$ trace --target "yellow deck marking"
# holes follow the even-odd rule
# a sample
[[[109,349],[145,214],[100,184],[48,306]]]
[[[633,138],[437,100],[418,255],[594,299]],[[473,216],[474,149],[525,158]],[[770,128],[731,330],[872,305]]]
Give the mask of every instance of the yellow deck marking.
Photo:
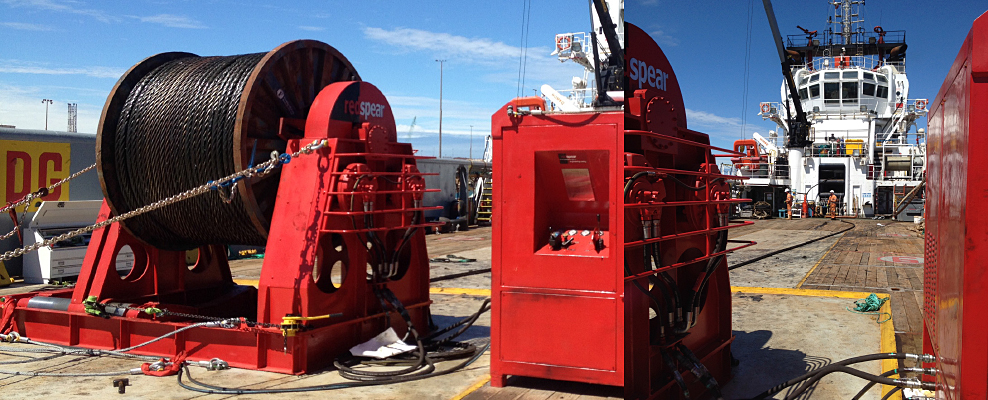
[[[259,287],[259,280],[255,279],[234,279],[233,282],[239,285],[244,285],[248,286]]]
[[[469,387],[462,392],[451,398],[451,400],[460,400],[464,398],[468,395],[479,389],[485,385],[490,381],[490,375],[483,375],[479,380]]]
[[[846,232],[840,236],[828,249],[808,272],[796,287],[797,289],[802,287],[805,282],[808,278],[822,262],[833,248],[835,247],[836,243],[843,238]]]
[[[803,289],[748,287],[740,287],[732,286],[730,291],[735,292],[762,294],[785,295],[861,299],[866,297],[871,293],[857,292]],[[897,350],[890,304],[891,299],[889,294],[875,293],[880,298],[889,298],[880,308],[880,312],[888,313],[890,319],[880,325],[880,353],[895,353]],[[894,359],[881,360],[881,373],[898,367],[898,360]],[[894,387],[882,385],[882,395],[886,394]],[[902,400],[901,391],[893,395],[890,399],[895,400]],[[888,377],[892,379],[898,378],[898,374]]]
[[[451,288],[431,287],[430,290],[430,294],[448,294],[455,295],[459,294],[475,296],[491,296],[491,289],[481,289],[459,288]]]
[[[895,341],[894,329],[890,304],[891,298],[880,307],[880,312],[888,313],[890,320],[880,325],[881,335],[881,339],[880,352],[885,353],[893,353],[897,352],[896,339]],[[898,368],[898,360],[892,359],[886,359],[881,361],[881,368],[883,372],[893,369]],[[883,396],[893,389],[893,386],[882,385],[881,393]],[[902,392],[900,390],[889,399],[896,400],[902,400]],[[898,378],[899,374],[895,374],[888,377],[894,379]],[[885,297],[880,294],[879,297]]]

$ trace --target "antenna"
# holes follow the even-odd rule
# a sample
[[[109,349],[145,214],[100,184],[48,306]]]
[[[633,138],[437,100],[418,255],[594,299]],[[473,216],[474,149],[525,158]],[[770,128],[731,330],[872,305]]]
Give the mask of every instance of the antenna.
[[[76,133],[77,131],[77,111],[78,107],[77,103],[68,103],[68,111],[67,132]]]

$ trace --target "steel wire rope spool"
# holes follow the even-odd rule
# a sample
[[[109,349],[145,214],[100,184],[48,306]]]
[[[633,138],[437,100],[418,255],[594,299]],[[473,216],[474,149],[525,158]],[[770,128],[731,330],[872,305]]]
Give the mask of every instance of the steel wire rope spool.
[[[284,43],[270,52],[234,56],[202,57],[189,53],[162,53],[143,60],[122,76],[107,99],[99,125],[96,151],[99,176],[104,195],[114,215],[122,214],[180,192],[266,161],[272,151],[285,152],[286,140],[279,132],[301,136],[302,132],[292,127],[306,118],[313,100],[323,87],[338,81],[360,81],[359,76],[347,59],[327,44],[308,39]],[[281,173],[276,171],[267,176],[244,179],[221,191],[233,197],[227,204],[219,195],[205,195],[179,202],[121,223],[125,229],[139,239],[155,247],[168,250],[185,250],[208,244],[265,245]],[[289,119],[284,131],[282,118]]]

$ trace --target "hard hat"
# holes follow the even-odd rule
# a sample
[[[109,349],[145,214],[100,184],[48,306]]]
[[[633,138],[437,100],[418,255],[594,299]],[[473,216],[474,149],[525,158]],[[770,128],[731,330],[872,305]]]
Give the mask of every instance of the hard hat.
[[[835,193],[834,190],[830,190],[830,193]]]
[[[789,193],[790,191],[789,187],[788,189],[787,187],[785,190],[786,193]]]

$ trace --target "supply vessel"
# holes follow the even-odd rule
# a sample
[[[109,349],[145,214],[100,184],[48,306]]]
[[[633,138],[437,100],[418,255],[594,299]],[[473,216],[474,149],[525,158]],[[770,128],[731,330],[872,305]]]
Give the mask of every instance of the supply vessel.
[[[796,26],[803,32],[783,39],[773,18],[771,22],[785,78],[780,89],[780,101],[760,102],[758,116],[776,123],[777,129],[764,136],[754,132],[751,138],[735,141],[733,149],[746,155],[731,160],[736,175],[747,177],[744,186],[736,188],[735,195],[754,200],[754,217],[784,216],[786,187],[794,193],[793,215],[806,217],[826,214],[824,207],[832,191],[839,199],[836,215],[846,217],[867,217],[886,216],[911,220],[922,213],[926,152],[925,130],[917,126],[917,121],[927,114],[927,99],[911,97],[906,68],[906,31],[886,30],[882,26],[867,27],[861,17],[864,1],[831,0],[832,13],[827,20],[827,29],[818,31]]]

